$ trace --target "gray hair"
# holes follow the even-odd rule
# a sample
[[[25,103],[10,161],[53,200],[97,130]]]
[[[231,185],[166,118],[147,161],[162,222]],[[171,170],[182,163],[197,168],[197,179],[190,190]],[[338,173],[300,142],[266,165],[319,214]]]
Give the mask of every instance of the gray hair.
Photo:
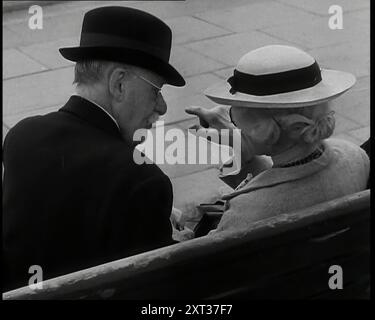
[[[314,144],[331,136],[334,132],[335,124],[334,112],[330,110],[330,106],[329,103],[316,104],[318,105],[296,108],[272,109],[260,109],[259,112],[269,121],[265,121],[258,132],[253,132],[255,140],[269,144],[276,144],[282,133],[292,140],[299,141],[309,144]]]
[[[75,66],[74,73],[74,79],[73,84],[81,85],[82,84],[93,84],[99,82],[104,76],[105,71],[112,63],[107,61],[95,60],[85,60],[83,61],[78,61]]]
[[[287,114],[276,115],[276,120],[278,124],[287,134],[292,140],[301,140],[308,144],[314,144],[328,138],[333,134],[335,127],[335,121],[334,112],[330,110],[330,103],[324,103],[316,105],[287,110]]]
[[[75,66],[74,73],[74,79],[73,84],[81,85],[84,84],[88,85],[96,83],[101,81],[104,77],[106,71],[109,67],[114,66],[120,66],[132,70],[133,66],[122,63],[113,62],[109,61],[101,60],[85,60],[81,61],[77,61]]]

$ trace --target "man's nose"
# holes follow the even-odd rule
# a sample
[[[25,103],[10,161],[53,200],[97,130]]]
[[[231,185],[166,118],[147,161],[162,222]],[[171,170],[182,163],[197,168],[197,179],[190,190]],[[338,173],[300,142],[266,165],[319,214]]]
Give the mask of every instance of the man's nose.
[[[166,113],[167,109],[167,105],[162,95],[160,93],[156,106],[156,112],[160,114],[160,115],[164,115]]]

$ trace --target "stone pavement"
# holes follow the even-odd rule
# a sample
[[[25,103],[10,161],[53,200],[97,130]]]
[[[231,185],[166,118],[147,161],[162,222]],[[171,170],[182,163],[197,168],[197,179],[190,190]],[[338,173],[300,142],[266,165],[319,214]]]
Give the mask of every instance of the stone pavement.
[[[174,35],[171,62],[186,77],[187,85],[183,88],[167,87],[164,91],[169,110],[163,119],[171,127],[186,128],[197,120],[183,112],[187,105],[200,105],[211,108],[214,104],[201,94],[206,87],[230,75],[239,58],[248,51],[267,44],[288,44],[295,45],[311,53],[322,67],[335,68],[354,73],[358,80],[354,88],[335,101],[336,121],[335,135],[359,144],[366,140],[370,133],[370,0],[337,0],[333,3],[329,0],[188,0],[186,1],[59,1],[55,5],[43,5],[43,30],[29,30],[28,25],[29,11],[25,9],[3,13],[3,139],[9,129],[22,119],[32,115],[43,114],[59,109],[72,92],[73,64],[59,56],[58,47],[78,45],[83,14],[88,10],[103,5],[122,5],[142,9],[158,16],[171,26]],[[198,202],[214,193],[222,184],[216,176],[218,171],[210,166],[171,166],[165,165],[161,168],[172,178],[176,196],[176,204],[181,207],[193,199]],[[343,30],[330,30],[328,26],[328,7],[333,4],[342,5],[343,13]]]

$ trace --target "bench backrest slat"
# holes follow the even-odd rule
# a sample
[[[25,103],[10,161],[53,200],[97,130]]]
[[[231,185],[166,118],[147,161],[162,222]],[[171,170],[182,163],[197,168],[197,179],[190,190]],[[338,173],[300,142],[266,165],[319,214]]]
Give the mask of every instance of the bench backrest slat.
[[[351,286],[353,295],[364,288],[369,274],[369,237],[370,189],[361,192],[323,203],[306,209],[260,221],[252,225],[251,229],[233,232],[223,232],[211,237],[203,237],[171,246],[158,249],[45,281],[42,289],[32,290],[26,287],[2,294],[4,299],[176,299],[192,298],[197,299],[222,298],[272,298],[276,299],[295,298],[344,297],[338,290],[334,293],[328,288],[328,267],[337,263],[343,268],[345,285]]]

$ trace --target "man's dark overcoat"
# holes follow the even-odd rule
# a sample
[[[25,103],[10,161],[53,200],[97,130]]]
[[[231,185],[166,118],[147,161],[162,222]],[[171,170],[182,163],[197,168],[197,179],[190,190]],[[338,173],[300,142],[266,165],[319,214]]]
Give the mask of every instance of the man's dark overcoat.
[[[3,256],[4,260],[3,279],[7,290],[26,285],[32,274],[28,273],[30,265],[40,265],[46,279],[114,260],[173,243],[171,226],[169,221],[172,205],[172,187],[169,178],[154,164],[137,165],[133,159],[134,148],[126,144],[122,139],[116,123],[101,109],[85,99],[78,96],[72,96],[66,104],[59,111],[40,116],[31,117],[21,121],[7,134],[3,147],[4,176],[3,181]]]

